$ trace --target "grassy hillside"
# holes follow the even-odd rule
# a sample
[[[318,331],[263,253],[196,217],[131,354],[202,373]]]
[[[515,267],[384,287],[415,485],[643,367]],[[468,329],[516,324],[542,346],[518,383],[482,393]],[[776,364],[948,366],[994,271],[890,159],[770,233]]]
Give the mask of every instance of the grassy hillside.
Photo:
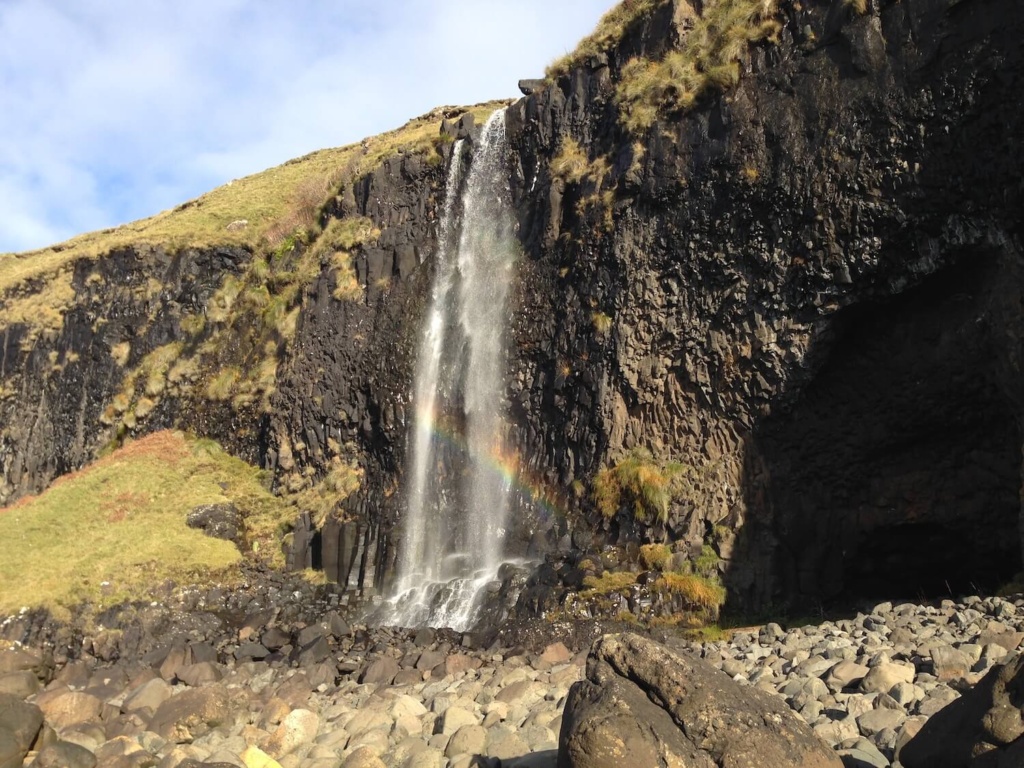
[[[146,599],[153,587],[169,579],[180,582],[208,578],[232,579],[243,556],[234,543],[209,537],[185,524],[188,513],[197,505],[232,502],[244,515],[244,547],[247,553],[279,558],[282,533],[297,511],[290,501],[273,496],[267,489],[263,472],[227,454],[211,441],[189,438],[179,432],[160,431],[133,442],[80,471],[62,477],[40,496],[25,498],[0,511],[0,614],[14,612],[25,606],[46,606],[62,616],[68,607],[86,601],[102,607],[127,599]]]
[[[247,245],[253,248],[274,248],[297,228],[311,225],[324,204],[355,178],[376,168],[387,157],[401,153],[435,154],[441,140],[439,131],[442,115],[456,116],[469,111],[481,120],[504,102],[494,102],[466,108],[442,108],[413,120],[398,129],[343,147],[320,150],[254,175],[238,179],[168,211],[118,227],[84,234],[48,248],[16,254],[0,254],[0,294],[7,294],[13,288],[33,278],[58,274],[63,267],[80,258],[95,258],[121,246],[144,243],[168,245],[172,247],[198,247],[224,244]],[[227,229],[235,221],[247,221],[244,227]]]

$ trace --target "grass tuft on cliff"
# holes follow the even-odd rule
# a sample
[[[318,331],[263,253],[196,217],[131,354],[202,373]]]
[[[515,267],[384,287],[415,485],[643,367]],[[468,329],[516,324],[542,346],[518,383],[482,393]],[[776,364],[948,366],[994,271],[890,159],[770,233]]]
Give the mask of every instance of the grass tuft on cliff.
[[[179,432],[161,431],[131,443],[79,471],[59,478],[42,495],[25,498],[0,511],[0,614],[15,612],[24,606],[48,608],[63,617],[71,606],[87,602],[98,608],[131,599],[147,599],[153,588],[168,579],[181,583],[209,578],[232,579],[243,556],[233,543],[209,537],[185,525],[188,512],[198,505],[231,502],[243,513],[247,547],[270,555],[278,551],[282,529],[295,513],[295,508],[270,494],[261,471],[227,454],[213,441],[190,438]]]
[[[650,15],[655,9],[666,4],[670,0],[625,0],[604,15],[593,32],[582,40],[573,51],[553,62],[546,70],[546,75],[549,80],[555,80],[592,57],[612,48],[623,38],[631,26]]]
[[[693,18],[692,26],[685,35],[679,48],[668,52],[659,62],[641,57],[630,60],[623,68],[617,90],[621,121],[631,133],[641,133],[652,125],[660,114],[686,112],[708,91],[725,90],[735,85],[740,77],[740,59],[752,43],[775,38],[780,28],[775,0],[709,0],[704,5],[702,14]]]
[[[630,510],[635,518],[642,522],[656,520],[662,523],[667,519],[670,505],[674,495],[673,481],[685,470],[682,466],[674,463],[662,464],[655,461],[649,452],[636,450],[613,466],[602,469],[595,475],[593,483],[593,498],[598,509],[606,519],[610,519],[623,510]]]

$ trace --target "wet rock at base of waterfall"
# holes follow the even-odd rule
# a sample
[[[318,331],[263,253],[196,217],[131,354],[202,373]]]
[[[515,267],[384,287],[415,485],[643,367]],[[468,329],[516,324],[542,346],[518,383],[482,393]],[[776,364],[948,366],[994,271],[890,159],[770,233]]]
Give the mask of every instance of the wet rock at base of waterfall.
[[[217,503],[197,506],[190,511],[185,519],[188,527],[200,530],[208,536],[229,541],[238,544],[240,539],[241,516],[236,506],[230,503]]]
[[[379,658],[368,664],[359,677],[360,684],[381,684],[388,685],[392,683],[399,671],[399,663],[393,658],[386,656]]]
[[[1024,701],[1021,696],[1024,686],[1024,656],[1014,655],[1009,661],[994,668],[974,687],[931,717],[901,750],[900,759],[904,768],[961,768],[1006,767],[1022,765],[1019,753],[1024,750]],[[1011,752],[1019,759],[1015,762],[1008,758]]]
[[[676,653],[655,642],[632,634],[607,635],[595,643],[587,660],[586,678],[572,686],[565,705],[559,742],[559,768],[620,768],[626,760],[635,765],[680,764],[702,768],[733,764],[761,768],[791,765],[803,768],[841,768],[843,762],[780,699],[755,688],[741,686],[702,660]]]

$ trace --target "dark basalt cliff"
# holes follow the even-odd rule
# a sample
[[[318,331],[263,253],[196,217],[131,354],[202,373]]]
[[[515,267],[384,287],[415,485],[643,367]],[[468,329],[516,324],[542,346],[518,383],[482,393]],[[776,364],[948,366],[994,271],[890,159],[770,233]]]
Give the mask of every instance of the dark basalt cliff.
[[[659,58],[688,33],[689,5],[669,2],[627,28],[622,41],[508,107],[514,197],[523,249],[510,315],[509,412],[524,487],[545,494],[544,504],[519,493],[514,548],[550,554],[520,602],[525,610],[552,608],[578,576],[581,555],[605,545],[672,539],[698,549],[713,534],[733,603],[749,608],[890,594],[925,595],[971,587],[988,588],[1020,570],[1022,254],[1024,191],[1024,9],[1014,0],[871,0],[864,15],[842,0],[781,3],[779,39],[749,46],[738,85],[633,135],[621,124],[615,88],[630,57]],[[55,477],[79,466],[113,439],[175,424],[215,438],[250,460],[273,469],[282,488],[316,484],[337,456],[362,467],[362,485],[317,532],[308,516],[292,542],[292,560],[326,568],[333,578],[361,587],[386,585],[398,545],[412,372],[422,312],[429,292],[445,165],[406,153],[355,179],[323,212],[324,218],[364,215],[380,230],[379,238],[354,250],[361,300],[337,300],[335,274],[325,267],[302,288],[294,334],[282,348],[269,406],[217,401],[170,383],[150,411],[129,422],[103,423],[126,372],[153,351],[187,336],[182,319],[205,312],[227,273],[240,274],[253,255],[243,248],[177,250],[140,246],[74,265],[74,297],[58,328],[30,339],[26,323],[10,323],[4,332],[1,458],[4,499],[39,490]],[[688,491],[673,500],[663,522],[600,514],[588,492],[595,473],[637,449],[687,466]],[[572,139],[586,158],[576,175],[551,170]],[[128,340],[130,355],[120,363],[111,351]],[[253,364],[243,348],[222,354]]]

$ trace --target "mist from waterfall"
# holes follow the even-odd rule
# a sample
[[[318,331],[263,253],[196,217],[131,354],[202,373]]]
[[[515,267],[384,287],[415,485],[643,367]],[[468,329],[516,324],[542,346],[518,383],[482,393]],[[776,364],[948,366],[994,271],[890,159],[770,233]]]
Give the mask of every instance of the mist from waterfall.
[[[405,626],[447,626],[462,630],[472,626],[480,598],[501,567],[510,488],[507,474],[503,472],[506,303],[517,250],[512,216],[504,110],[498,110],[484,125],[466,175],[463,140],[454,144],[438,238],[436,273],[418,355],[414,391],[415,420],[409,442],[406,509],[390,623]]]

